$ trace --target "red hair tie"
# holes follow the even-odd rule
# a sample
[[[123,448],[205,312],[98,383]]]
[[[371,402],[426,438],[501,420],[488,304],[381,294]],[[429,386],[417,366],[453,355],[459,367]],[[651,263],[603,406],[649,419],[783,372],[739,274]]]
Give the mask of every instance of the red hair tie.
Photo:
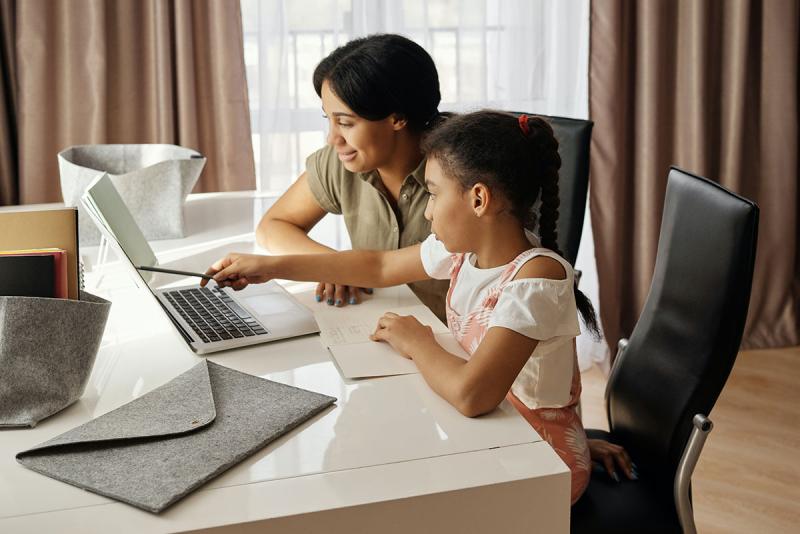
[[[528,123],[528,116],[524,114],[521,114],[518,119],[520,128],[525,136],[528,136],[530,131]]]

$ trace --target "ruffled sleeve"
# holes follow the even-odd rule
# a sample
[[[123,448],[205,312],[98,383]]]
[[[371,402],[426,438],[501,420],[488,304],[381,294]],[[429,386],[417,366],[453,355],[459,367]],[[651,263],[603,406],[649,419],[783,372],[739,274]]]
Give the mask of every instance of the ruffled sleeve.
[[[570,279],[556,280],[537,278],[525,278],[508,283],[500,295],[490,319],[488,327],[499,326],[512,330],[533,339],[544,341],[560,337],[577,337],[580,333],[576,303]]]
[[[452,266],[455,255],[449,252],[444,246],[441,241],[437,240],[432,233],[422,242],[420,250],[420,255],[423,266],[426,272],[431,278],[443,280],[450,278],[450,270]]]

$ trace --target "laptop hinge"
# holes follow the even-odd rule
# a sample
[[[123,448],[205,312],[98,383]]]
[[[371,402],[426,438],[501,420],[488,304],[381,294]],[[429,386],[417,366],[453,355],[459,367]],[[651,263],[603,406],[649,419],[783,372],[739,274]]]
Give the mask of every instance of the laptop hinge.
[[[178,330],[182,336],[191,347],[195,341],[194,341],[184,328],[173,316],[163,303],[156,296],[156,299],[164,311],[167,316],[170,320],[175,326]]]

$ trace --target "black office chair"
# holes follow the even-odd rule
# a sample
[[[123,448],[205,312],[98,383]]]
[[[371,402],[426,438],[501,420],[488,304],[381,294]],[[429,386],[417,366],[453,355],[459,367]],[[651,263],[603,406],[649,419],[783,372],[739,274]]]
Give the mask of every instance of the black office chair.
[[[590,147],[593,122],[586,120],[575,119],[542,115],[538,115],[549,122],[559,143],[559,153],[562,163],[559,173],[559,216],[557,226],[557,242],[565,258],[574,266],[577,256],[582,232],[588,188]],[[513,112],[518,116],[523,113]]]
[[[646,303],[629,341],[622,340],[605,391],[610,432],[587,430],[587,435],[624,445],[638,467],[639,480],[616,483],[596,471],[584,496],[572,507],[572,532],[695,532],[690,489],[691,476],[706,437],[713,425],[706,417],[715,404],[736,359],[747,314],[755,259],[759,208],[752,202],[732,193],[717,184],[673,167],[669,175],[654,275]]]

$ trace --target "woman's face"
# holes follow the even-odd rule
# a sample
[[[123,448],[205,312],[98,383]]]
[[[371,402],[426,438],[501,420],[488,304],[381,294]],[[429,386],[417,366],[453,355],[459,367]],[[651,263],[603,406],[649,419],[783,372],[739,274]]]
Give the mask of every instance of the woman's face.
[[[428,158],[426,163],[425,176],[426,186],[430,194],[425,212],[425,218],[431,222],[431,230],[438,240],[442,242],[447,250],[454,253],[471,251],[473,247],[470,238],[473,234],[472,230],[475,220],[470,204],[469,195],[462,187],[458,181],[445,175],[438,161],[434,158]]]
[[[332,91],[328,81],[324,81],[321,89],[322,109],[329,122],[329,130],[327,141],[337,152],[339,159],[347,170],[354,172],[368,172],[387,165],[391,160],[394,151],[397,132],[406,125],[399,125],[394,114],[382,120],[371,121],[358,116],[341,100]]]

